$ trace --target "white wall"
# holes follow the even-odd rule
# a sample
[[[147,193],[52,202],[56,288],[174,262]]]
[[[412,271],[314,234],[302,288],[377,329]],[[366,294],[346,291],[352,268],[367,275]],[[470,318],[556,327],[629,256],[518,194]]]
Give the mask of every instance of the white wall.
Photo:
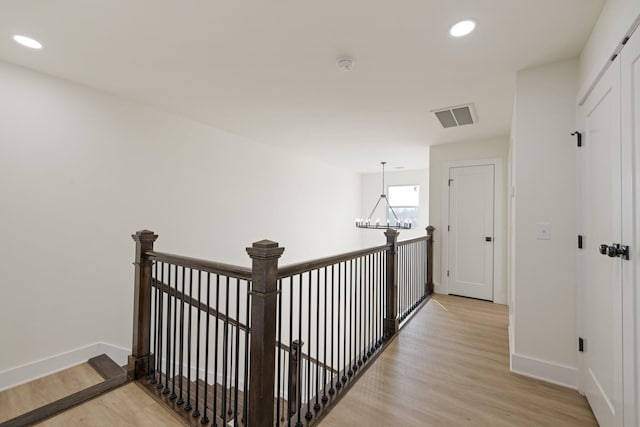
[[[360,213],[360,175],[276,150],[221,131],[5,63],[0,63],[0,242],[1,289],[0,306],[0,375],[21,365],[102,342],[129,349],[131,341],[134,243],[129,235],[145,227],[159,233],[156,249],[230,263],[250,265],[245,247],[265,237],[277,241],[286,248],[281,264],[343,252],[360,246],[360,237],[352,222]]]
[[[514,210],[515,250],[515,272],[513,318],[512,369],[519,372],[575,387],[577,378],[575,251],[576,253],[576,139],[569,134],[575,129],[575,124],[578,64],[577,60],[570,60],[518,72],[516,78],[516,96],[514,129],[512,137],[514,159],[513,170],[515,186]],[[536,234],[536,223],[551,223],[551,240],[538,240]]]
[[[388,186],[419,184],[419,224],[409,230],[400,230],[398,240],[405,240],[426,235],[426,228],[429,224],[429,173],[427,169],[419,170],[395,171],[385,171],[385,180],[386,194],[388,194]],[[361,218],[368,216],[381,194],[382,186],[382,173],[361,174],[361,213],[356,217]],[[359,229],[362,247],[370,247],[385,244],[386,240],[383,230],[375,230]],[[380,218],[382,222],[386,217],[385,207],[378,207],[372,218]]]
[[[429,202],[429,216],[431,224],[435,227],[434,238],[434,286],[437,293],[441,289],[442,279],[441,273],[443,229],[447,224],[446,218],[442,218],[443,181],[446,171],[446,164],[459,161],[490,159],[501,159],[503,163],[503,171],[507,171],[509,141],[507,137],[488,140],[453,143],[431,146],[430,153],[429,185],[430,189]],[[498,290],[497,294],[506,295],[506,251],[503,251],[502,262],[503,269],[494,273],[498,276],[497,283],[502,283],[505,288]],[[502,239],[499,243],[501,247],[506,248],[507,225],[506,220],[506,203],[503,203],[502,224],[496,224],[496,228],[499,228]],[[503,186],[502,191],[503,201],[506,201],[506,185],[507,181],[506,176],[502,178]]]
[[[594,84],[597,77],[608,63],[612,54],[618,45],[637,23],[640,16],[640,0],[607,0],[580,57],[579,80],[580,97],[584,96],[589,87]]]

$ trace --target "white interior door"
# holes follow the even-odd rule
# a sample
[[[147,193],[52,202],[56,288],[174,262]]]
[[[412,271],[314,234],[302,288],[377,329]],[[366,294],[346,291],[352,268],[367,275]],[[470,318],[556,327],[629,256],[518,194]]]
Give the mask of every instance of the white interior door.
[[[449,168],[449,212],[448,235],[448,261],[447,276],[449,293],[493,301],[494,263],[494,189],[495,171],[494,165],[480,165],[478,166],[454,167]]]
[[[582,113],[585,119],[585,131],[580,155],[583,162],[581,179],[582,191],[582,209],[584,232],[584,251],[581,255],[582,276],[584,357],[581,372],[583,390],[600,425],[604,427],[622,426],[623,379],[622,374],[622,262],[622,258],[600,254],[601,244],[607,252],[612,244],[621,242],[622,233],[621,216],[621,145],[620,122],[620,60],[614,62],[599,82],[583,106]]]
[[[622,302],[623,342],[624,426],[640,426],[640,384],[638,376],[640,372],[640,291],[638,283],[638,274],[640,270],[640,199],[638,195],[640,187],[640,35],[637,30],[626,44],[620,55],[622,72],[621,94],[622,100],[622,216],[622,243],[631,246],[630,261],[622,261]]]

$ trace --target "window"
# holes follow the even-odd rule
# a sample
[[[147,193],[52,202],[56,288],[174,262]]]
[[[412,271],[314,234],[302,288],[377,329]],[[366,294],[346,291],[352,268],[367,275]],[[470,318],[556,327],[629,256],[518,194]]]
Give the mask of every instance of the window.
[[[399,221],[402,222],[406,220],[410,220],[412,224],[412,228],[418,226],[419,208],[419,185],[404,185],[400,186],[388,186],[388,200],[391,207],[397,216]],[[390,208],[386,216],[390,222],[394,222],[395,218]]]

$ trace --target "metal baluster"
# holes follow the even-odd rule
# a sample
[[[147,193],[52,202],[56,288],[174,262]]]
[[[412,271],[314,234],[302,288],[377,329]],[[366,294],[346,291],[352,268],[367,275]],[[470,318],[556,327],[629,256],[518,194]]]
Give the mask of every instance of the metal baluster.
[[[196,334],[197,338],[196,347],[196,359],[195,400],[195,408],[192,414],[193,417],[196,418],[200,416],[199,405],[199,385],[200,349],[201,315],[200,305],[201,299],[202,275],[202,271],[198,270],[198,293],[197,297],[198,303],[198,308],[196,309],[197,315],[197,321]],[[205,389],[206,387],[206,380],[205,382]]]
[[[159,315],[158,304],[159,294],[157,284],[157,262],[153,262],[152,283],[156,285],[151,288],[154,296],[155,303],[153,306],[154,314],[153,312],[154,322],[154,327],[149,329],[153,329],[154,331],[153,337],[154,343],[153,347],[155,350],[154,354],[157,359],[158,353],[158,342],[157,338],[158,332],[158,319]],[[154,363],[154,365],[150,372],[151,376],[150,384],[156,384],[158,381],[155,375],[158,370],[157,367],[157,363]]]
[[[242,421],[244,425],[247,425],[248,409],[248,389],[249,359],[249,330],[244,331],[245,340],[244,367],[244,381],[243,404],[243,414]],[[248,280],[246,283],[246,308],[245,325],[250,326],[250,313],[251,309],[250,306],[251,303],[250,298],[250,288],[251,284]]]
[[[234,333],[236,332],[233,324],[230,324],[229,327],[229,351],[230,353],[228,361],[229,361],[229,375],[233,375],[234,369],[234,351],[235,349],[233,344],[234,342]],[[226,413],[229,419],[233,414],[233,394],[234,384],[233,377],[229,377],[229,381],[227,405],[227,411]],[[230,317],[230,312],[225,313]]]
[[[184,265],[182,268],[182,291],[180,317],[180,339],[179,362],[179,396],[176,404],[181,406],[184,402],[183,397],[183,369],[184,365],[183,361],[184,345],[184,304],[186,280],[186,273]]]
[[[293,338],[294,334],[293,325],[293,276],[289,278],[290,297],[289,300],[289,347],[290,355],[289,360],[291,357],[291,353],[293,350]],[[289,419],[294,413],[293,402],[291,394],[288,394],[288,407],[287,412],[286,423],[289,424]],[[291,374],[292,372],[291,364],[289,362],[289,368],[287,376],[287,385],[290,385],[293,379]]]
[[[189,412],[192,408],[191,401],[191,343],[192,309],[193,273],[193,269],[189,269],[189,301],[188,322],[187,345],[187,397],[186,404],[184,410]]]
[[[407,275],[408,267],[407,269],[408,263],[408,259],[406,247],[402,246],[402,262],[400,265],[398,273],[403,272],[403,294],[404,292],[403,308],[401,320],[405,319],[409,304],[408,287],[408,279]]]
[[[171,344],[170,340],[171,332],[171,276],[172,266],[173,265],[169,264],[167,274],[167,303],[166,336],[166,361],[165,365],[166,369],[165,380],[165,387],[163,391],[165,395],[170,393],[169,383],[171,371],[171,360],[170,356]]]
[[[315,400],[314,409],[316,412],[320,410],[321,406],[319,402],[319,398],[320,390],[319,392],[320,367],[319,363],[320,359],[319,351],[320,351],[319,345],[320,327],[320,271],[318,268],[316,271],[316,339],[316,368],[315,383],[316,387],[315,394]]]
[[[219,317],[220,309],[219,305],[220,283],[220,276],[216,274],[216,294],[215,301],[216,309],[215,307],[216,314],[214,338],[215,342],[214,365],[214,378],[213,382],[214,386],[213,391],[213,402],[212,406],[213,422],[213,427],[217,427],[218,425],[217,407],[218,395],[218,389],[217,378],[219,354]]]
[[[419,255],[420,249],[419,242],[417,242],[413,248],[414,252],[414,268],[413,268],[415,276],[414,281],[414,292],[415,298],[414,309],[417,308],[420,301],[420,288],[419,286],[421,277],[420,270],[420,266],[421,264],[419,259]]]
[[[238,427],[238,412],[239,374],[240,335],[240,331],[239,327],[235,327],[235,370],[234,374],[235,378],[234,405],[234,410],[233,414],[234,418],[234,427]],[[236,319],[239,324],[240,321],[240,279],[236,279]]]
[[[411,286],[410,313],[412,313],[415,308],[416,297],[415,293],[416,287],[415,266],[415,248],[413,244],[408,245],[408,250],[410,254],[409,271],[409,279]]]
[[[303,288],[302,285],[303,281],[302,274],[298,275],[299,300],[298,304],[299,310],[298,317],[298,326],[300,347],[303,343],[302,338],[302,305],[303,297],[302,292]],[[296,427],[301,427],[302,425],[301,419],[302,407],[302,388],[301,386],[297,388],[297,420]],[[297,378],[302,380],[302,374],[301,370],[303,365],[302,357],[298,358],[298,373]],[[301,352],[300,356],[302,356]]]
[[[429,260],[427,259],[429,254],[427,241],[426,242],[426,239],[423,247],[423,251],[424,251],[422,259],[424,264],[424,278],[423,282],[425,283],[425,287],[424,294],[425,292],[425,297],[428,295],[429,291],[427,281],[428,283],[428,268]]]
[[[371,308],[372,312],[372,316],[373,322],[371,326],[373,339],[372,343],[372,347],[377,350],[377,341],[379,334],[377,319],[378,319],[378,311],[379,303],[378,299],[380,295],[378,285],[376,282],[378,277],[376,273],[377,265],[377,253],[369,256],[372,258],[371,263],[372,263],[368,286],[372,291],[374,296]]]
[[[229,316],[229,278],[227,275],[226,280],[225,307],[225,315],[223,335],[223,356],[222,367],[223,371],[222,386],[222,394],[221,411],[220,415],[223,421],[223,424],[226,424],[227,408],[227,378],[228,356],[228,330],[229,326],[228,322]]]
[[[152,273],[149,278],[149,289],[151,290],[149,293],[149,307],[153,310],[154,294],[154,289],[153,284],[155,280],[155,262],[152,261]],[[154,372],[152,359],[150,358],[147,364],[147,375],[144,377],[152,383],[153,379]],[[152,345],[152,333],[153,327],[150,326],[148,333],[148,341],[150,345],[150,350],[154,348],[154,345]],[[150,317],[150,323],[154,322],[153,321],[153,311],[149,313]]]
[[[347,273],[348,265],[346,260],[344,264],[343,279],[345,289],[344,298],[344,307],[343,311],[344,319],[344,338],[343,361],[342,365],[343,369],[342,381],[345,386],[348,379],[347,374],[348,365],[347,358],[347,305],[348,307],[347,298],[348,286]]]
[[[378,344],[379,348],[382,344],[384,339],[384,324],[385,312],[387,301],[387,297],[385,289],[386,287],[385,282],[386,272],[385,251],[378,252],[377,258],[378,262],[377,273],[377,287],[379,295],[379,300],[380,302],[378,310],[379,337]]]
[[[403,254],[404,252],[403,263],[399,267],[399,273],[404,272],[404,281],[405,292],[404,311],[402,316],[402,320],[406,319],[410,306],[410,279],[409,275],[410,271],[410,258],[407,246],[403,246]]]
[[[177,304],[178,299],[177,295],[178,289],[178,266],[175,266],[174,273],[174,284],[176,292],[176,295],[173,299],[174,307],[173,338],[173,342],[172,357],[173,361],[172,366],[173,366],[171,378],[172,384],[170,399],[173,400],[177,398],[176,390],[175,386],[176,368],[176,360],[177,338],[177,333],[178,327],[177,321],[178,317]]]
[[[307,336],[309,345],[308,346],[307,371],[306,392],[307,390],[307,411],[305,415],[306,420],[310,420],[313,416],[311,409],[311,378],[310,379],[311,371],[311,356],[312,338],[311,334],[312,328],[311,322],[312,322],[311,312],[312,300],[312,271],[308,271],[308,287],[307,285],[309,297],[308,298],[308,325],[307,323],[308,332]]]
[[[370,255],[370,268],[367,287],[373,291],[374,297],[373,302],[371,307],[372,313],[373,322],[371,326],[372,330],[373,339],[372,346],[377,349],[377,339],[379,335],[378,325],[377,321],[378,317],[378,304],[379,290],[377,281],[378,275],[376,274],[378,266],[377,261],[377,253],[375,253]]]
[[[366,283],[368,283],[370,275],[370,256],[368,256],[364,259],[364,263],[361,263],[361,273],[359,286],[358,299],[357,297],[358,303],[358,365],[360,368],[363,364],[363,326],[364,322],[363,317],[363,306],[362,302],[363,296],[363,291],[366,286]]]
[[[375,324],[371,322],[371,318],[375,318],[376,307],[374,302],[376,293],[376,282],[378,279],[376,272],[379,265],[378,261],[375,257],[371,262],[369,276],[369,285],[366,287],[367,291],[365,297],[365,302],[367,309],[365,320],[369,329],[366,338],[366,351],[365,360],[367,360],[371,354],[370,348],[375,345],[375,341],[370,340],[372,336],[375,336],[376,332]],[[373,300],[371,297],[373,294]]]
[[[334,308],[335,292],[334,287],[335,281],[334,266],[332,263],[331,268],[331,313],[330,322],[331,340],[330,363],[330,367],[332,370],[330,374],[330,384],[329,395],[335,395],[333,368],[334,370],[334,327]]]
[[[353,268],[355,263],[357,266],[357,262],[352,259],[350,262],[350,268],[349,295],[349,303],[348,307],[349,313],[349,326],[348,330],[349,336],[349,359],[347,365],[344,369],[348,368],[348,377],[351,378],[354,372],[353,369],[353,319],[353,313],[354,295],[353,295],[356,272],[357,268]]]
[[[324,286],[324,298],[323,335],[323,393],[322,400],[323,404],[327,402],[328,400],[326,384],[327,384],[327,324],[328,323],[327,316],[327,276],[327,269],[326,267],[323,268]]]
[[[162,363],[163,341],[163,336],[164,316],[164,299],[165,285],[164,281],[165,263],[161,263],[160,266],[161,269],[160,274],[160,285],[158,289],[160,293],[159,304],[159,310],[160,312],[158,329],[159,339],[159,349],[157,354],[158,362],[158,383],[156,387],[158,390],[163,389],[162,378]],[[167,296],[169,295],[167,291]]]
[[[412,312],[414,311],[417,305],[418,300],[417,289],[418,277],[416,274],[417,261],[416,252],[416,247],[413,243],[411,246],[412,257],[411,270],[411,274],[413,286],[413,297]]]
[[[336,390],[340,390],[342,386],[340,375],[341,366],[340,365],[340,313],[341,291],[340,281],[341,275],[341,269],[342,263],[338,263],[338,275],[337,273],[338,280],[337,287],[338,291],[337,310],[337,326],[336,330],[337,334],[337,370],[337,377],[335,387],[336,385]]]
[[[209,358],[210,332],[210,315],[207,310],[206,316],[205,331],[206,340],[205,349],[204,385],[203,410],[203,415],[201,419],[201,424],[206,424],[210,421],[207,415],[208,395],[208,366]],[[207,297],[206,304],[208,310],[210,307],[211,273],[207,273]],[[214,376],[214,385],[215,383],[215,374]]]
[[[277,322],[277,368],[276,381],[277,385],[276,387],[277,391],[276,410],[276,416],[275,425],[280,427],[281,419],[281,398],[284,394],[281,388],[282,360],[282,310],[282,279],[279,279],[277,283],[278,290],[277,305],[277,313],[278,317]],[[245,395],[247,394],[245,385]],[[246,379],[244,384],[247,384]]]
[[[397,296],[398,303],[398,307],[397,314],[400,322],[402,319],[404,300],[403,284],[402,275],[403,268],[401,267],[404,265],[403,248],[402,246],[398,246],[397,250],[398,266],[398,298]]]

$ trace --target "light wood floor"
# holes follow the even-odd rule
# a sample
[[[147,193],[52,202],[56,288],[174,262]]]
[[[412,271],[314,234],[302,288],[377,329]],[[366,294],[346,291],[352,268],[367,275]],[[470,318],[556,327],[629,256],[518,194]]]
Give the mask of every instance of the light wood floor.
[[[79,365],[7,390],[0,392],[0,423],[20,415],[101,382],[103,378],[87,363]]]
[[[562,426],[598,426],[584,398],[574,391],[510,373],[509,368],[507,327],[508,317],[507,307],[486,302],[458,297],[437,295],[401,330],[399,336],[383,353],[321,423],[319,427],[424,426],[514,426],[523,427]]]
[[[136,427],[156,427],[160,426],[167,427],[181,427],[185,425],[176,419],[175,416],[150,397],[140,387],[133,383],[126,385],[65,412],[38,425],[50,427],[84,426],[91,427],[123,427],[127,426]]]
[[[438,426],[544,427],[598,426],[585,400],[574,391],[517,375],[509,372],[507,327],[507,307],[465,298],[437,295],[402,329],[398,337],[381,355],[321,423],[319,427]],[[183,426],[181,422],[147,395],[139,386],[132,383],[47,420],[41,426]],[[68,371],[0,393],[0,422],[100,381],[100,377],[89,365],[81,365]],[[55,390],[59,395],[40,397],[48,390]],[[53,377],[53,386],[47,383]]]

